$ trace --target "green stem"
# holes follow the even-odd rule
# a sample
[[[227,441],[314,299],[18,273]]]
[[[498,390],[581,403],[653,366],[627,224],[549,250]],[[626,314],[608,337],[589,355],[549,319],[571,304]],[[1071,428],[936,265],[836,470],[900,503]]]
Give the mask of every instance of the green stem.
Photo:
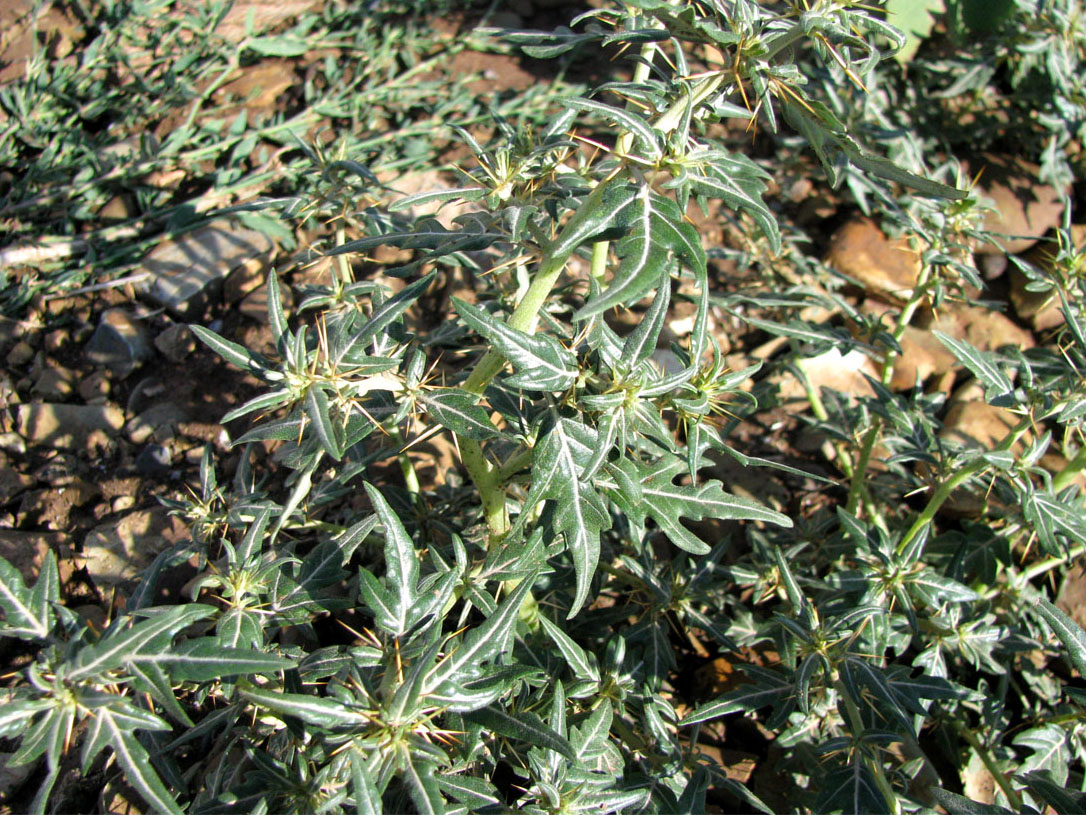
[[[897,553],[902,554],[933,521],[936,513],[957,488],[989,467],[989,462],[979,455],[974,461],[964,466],[940,484],[897,547]],[[1008,451],[1032,425],[1031,419],[1026,416],[991,452]]]
[[[1079,543],[1069,549],[1065,555],[1050,556],[1032,564],[1021,572],[1017,579],[1020,584],[1025,584],[1034,579],[1077,558],[1086,553],[1086,543]],[[991,600],[998,596],[1003,589],[1000,585],[987,590],[981,597],[985,600]]]
[[[1069,486],[1086,465],[1086,444],[1083,444],[1078,453],[1057,473],[1053,476],[1052,483],[1053,492],[1058,492]]]
[[[987,747],[983,745],[973,730],[967,727],[958,725],[955,721],[952,725],[976,753],[1003,793],[1013,811],[1021,811],[1022,807],[1021,796],[1011,787],[1009,782],[996,763]]]

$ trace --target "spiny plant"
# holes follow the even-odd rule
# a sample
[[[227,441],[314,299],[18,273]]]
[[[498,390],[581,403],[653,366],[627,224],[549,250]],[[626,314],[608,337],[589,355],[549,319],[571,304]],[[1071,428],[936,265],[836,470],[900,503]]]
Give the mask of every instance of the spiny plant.
[[[197,497],[172,503],[192,524],[193,541],[159,556],[124,613],[98,632],[60,605],[54,561],[30,589],[7,563],[0,566],[5,632],[40,645],[37,660],[0,714],[3,736],[24,732],[15,764],[46,756],[47,782],[34,807],[43,812],[66,753],[79,742],[86,771],[107,746],[145,801],[158,812],[700,812],[713,800],[748,811],[774,811],[697,747],[710,721],[741,714],[759,718],[782,752],[778,770],[802,812],[978,811],[957,793],[918,783],[934,733],[958,764],[965,749],[990,767],[1007,807],[1073,811],[1081,802],[1066,769],[1081,748],[1079,694],[1021,659],[1053,630],[1077,667],[1086,666],[1086,636],[1030,583],[1082,551],[1084,517],[1074,477],[1081,469],[1083,332],[1081,254],[1064,242],[1054,273],[1033,273],[1063,303],[1069,339],[1058,351],[982,352],[948,336],[943,341],[982,384],[989,403],[1015,410],[1022,420],[994,449],[951,448],[935,435],[937,398],[893,394],[887,386],[903,333],[920,307],[981,281],[960,250],[979,228],[967,193],[891,162],[868,144],[879,110],[852,115],[847,95],[875,87],[881,58],[904,40],[874,9],[849,1],[775,5],[630,0],[581,14],[571,30],[505,33],[503,42],[539,59],[595,48],[632,54],[632,75],[555,103],[549,122],[527,114],[486,144],[459,130],[476,161],[462,186],[351,209],[351,200],[381,200],[374,174],[352,158],[310,150],[322,194],[289,203],[284,217],[350,219],[361,236],[337,229],[328,284],[310,286],[289,319],[273,275],[267,290],[272,351],[259,353],[195,325],[201,341],[268,387],[223,419],[256,418],[236,441],[245,452],[228,488],[206,453]],[[691,204],[749,227],[752,251],[771,261],[792,245],[764,197],[771,173],[725,140],[727,119],[803,138],[835,183],[915,224],[924,243],[923,273],[886,332],[833,293],[714,294],[706,248],[686,214]],[[812,412],[835,446],[844,497],[833,510],[798,519],[735,492],[706,472],[719,456],[804,477],[803,471],[738,450],[728,434],[759,403],[747,385],[760,366],[730,371],[709,329],[710,307],[810,305],[818,296],[870,330],[855,337],[811,323],[759,321],[792,343],[786,362],[826,347],[858,347],[881,365],[872,397],[852,402],[808,388]],[[744,680],[711,700],[690,700],[676,688],[680,639],[748,656]],[[974,526],[940,527],[936,513],[953,494],[976,487],[999,497],[1000,514]],[[456,317],[429,325],[420,302],[437,277],[468,268],[486,282],[450,301]],[[152,586],[165,568],[196,553],[202,566],[189,605],[153,606]],[[449,440],[468,479],[450,471],[440,486],[422,481],[414,448],[440,434]],[[409,258],[376,281],[351,260],[384,246]],[[659,348],[673,301],[694,303],[689,334]],[[1070,460],[1054,477],[1036,463],[1056,434],[1028,431],[1060,427]],[[272,442],[279,474],[254,473],[248,446]],[[417,206],[466,204],[451,222],[411,215]],[[1035,538],[1045,557],[1025,566],[1010,553]],[[1029,730],[1011,730],[1009,705],[1028,710]],[[621,332],[608,317],[635,308],[636,324]],[[694,67],[711,46],[717,67]],[[902,499],[918,490],[925,498],[917,511]]]

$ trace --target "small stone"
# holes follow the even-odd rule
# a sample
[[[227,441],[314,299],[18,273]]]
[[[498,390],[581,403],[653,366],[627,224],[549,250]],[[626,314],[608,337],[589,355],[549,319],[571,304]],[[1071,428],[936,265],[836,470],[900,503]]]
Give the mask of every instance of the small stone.
[[[178,518],[168,515],[164,508],[156,508],[135,511],[114,522],[95,527],[84,539],[81,559],[96,586],[100,589],[129,584],[148,566],[159,552],[188,537],[188,532]]]
[[[86,356],[91,362],[108,367],[117,376],[122,379],[128,376],[145,360],[151,356],[151,349],[145,326],[123,309],[110,309],[102,314],[101,320],[86,347]]]
[[[177,424],[185,421],[188,417],[184,409],[172,402],[160,402],[144,410],[130,420],[125,426],[124,431],[129,440],[136,444],[144,444],[155,434],[159,440],[172,438]]]
[[[79,405],[48,403],[32,403],[18,406],[17,419],[17,431],[27,442],[61,448],[83,448],[89,434],[96,429],[107,433],[119,431],[124,423],[123,413],[113,405]]]
[[[238,227],[225,219],[155,248],[142,264],[153,277],[146,296],[153,302],[165,308],[174,317],[193,317],[201,313],[211,301],[218,298],[224,277],[234,269],[250,261],[265,267],[269,259],[274,245],[270,238],[254,230]]]
[[[921,270],[920,254],[910,247],[907,238],[888,238],[874,222],[866,218],[855,218],[838,229],[831,238],[825,262],[842,273],[858,281],[871,293],[887,295],[894,300],[905,300],[910,296]]]
[[[78,393],[85,403],[91,405],[102,404],[107,401],[110,391],[110,378],[104,371],[96,370],[80,380],[77,386]]]
[[[26,442],[23,437],[13,432],[0,433],[0,450],[13,454],[22,455],[26,453]]]
[[[169,361],[175,363],[181,363],[196,350],[196,341],[191,330],[187,324],[176,323],[169,326],[155,337],[154,344],[160,353]]]
[[[64,400],[71,396],[73,392],[73,376],[70,370],[50,366],[42,370],[37,377],[31,389],[32,393],[48,401],[57,402]]]
[[[873,360],[857,349],[842,355],[839,349],[834,348],[818,356],[802,359],[798,363],[815,391],[820,392],[822,388],[828,388],[848,395],[861,396],[873,396],[873,390],[865,375],[877,379],[878,372]],[[779,377],[781,401],[806,400],[807,394],[803,385],[791,374]]]
[[[0,505],[6,504],[30,487],[34,485],[36,479],[26,474],[18,471],[9,465],[6,455],[0,453]]]
[[[121,495],[113,499],[110,505],[111,511],[117,513],[123,512],[135,506],[136,500],[134,496],[128,495]]]
[[[150,476],[161,476],[169,473],[172,462],[169,449],[162,444],[152,443],[143,448],[137,457],[135,463],[137,468],[142,474]]]
[[[43,343],[43,347],[46,353],[53,355],[57,354],[70,340],[70,335],[68,331],[61,329],[49,332],[45,337]]]
[[[21,367],[29,363],[34,357],[34,350],[26,341],[20,340],[11,348],[6,357],[6,362],[9,367]]]

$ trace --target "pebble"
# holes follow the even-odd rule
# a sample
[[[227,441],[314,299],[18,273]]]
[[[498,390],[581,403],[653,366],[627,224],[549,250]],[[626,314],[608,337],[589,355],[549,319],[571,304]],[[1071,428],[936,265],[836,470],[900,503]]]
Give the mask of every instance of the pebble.
[[[134,511],[113,522],[97,526],[87,534],[83,542],[81,559],[95,585],[101,590],[120,584],[129,584],[147,567],[159,552],[187,537],[187,530],[179,519],[169,516],[164,508],[156,508]]]
[[[122,379],[128,376],[145,360],[151,356],[151,348],[144,325],[123,309],[115,308],[103,313],[99,324],[85,348],[86,357],[93,363],[106,366],[117,376]]]
[[[135,465],[142,474],[149,476],[162,476],[169,472],[172,462],[170,451],[166,446],[156,443],[152,443],[143,448],[136,458]]]
[[[21,367],[29,363],[34,357],[34,350],[26,341],[20,340],[11,348],[6,357],[6,362],[9,367]]]
[[[103,370],[96,370],[81,379],[76,387],[80,397],[88,405],[102,404],[107,401],[110,393],[110,378]]]
[[[135,506],[136,500],[134,496],[126,495],[122,495],[114,498],[110,505],[111,511],[117,513],[125,511]]]
[[[43,369],[38,375],[31,389],[32,393],[48,401],[62,401],[71,396],[74,390],[73,385],[73,376],[70,370],[50,366]]]
[[[69,342],[70,338],[69,332],[63,329],[57,329],[46,334],[43,343],[43,347],[46,352],[54,355],[58,352]]]
[[[175,363],[181,363],[196,350],[196,340],[189,326],[185,324],[176,323],[171,325],[157,335],[154,340],[154,344],[158,351],[169,361]]]

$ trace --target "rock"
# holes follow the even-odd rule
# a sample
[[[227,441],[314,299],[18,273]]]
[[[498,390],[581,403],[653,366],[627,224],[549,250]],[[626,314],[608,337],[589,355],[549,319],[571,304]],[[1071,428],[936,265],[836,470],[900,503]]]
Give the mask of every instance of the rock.
[[[110,391],[110,381],[108,376],[104,371],[96,370],[81,379],[77,386],[78,393],[85,403],[93,405],[107,402]]]
[[[120,430],[124,423],[123,413],[113,405],[77,405],[50,403],[33,403],[18,406],[17,419],[17,431],[30,444],[40,444],[61,448],[81,448],[85,446],[88,434],[97,429],[112,434]]]
[[[198,316],[218,295],[224,276],[243,264],[251,262],[263,267],[267,265],[274,245],[268,237],[254,230],[238,227],[225,219],[155,248],[143,262],[144,269],[151,274],[151,282],[146,294],[151,301],[165,308],[172,316],[181,318]]]
[[[98,526],[87,534],[78,561],[82,561],[95,584],[101,590],[116,586],[127,586],[148,566],[159,552],[188,537],[188,532],[179,519],[168,515],[164,508],[156,508],[135,511],[114,522]]]
[[[50,365],[39,372],[31,389],[32,393],[48,401],[61,401],[71,396],[74,390],[73,385],[74,376],[71,371]]]
[[[135,507],[136,501],[135,496],[125,495],[114,497],[110,505],[111,512],[119,513]]]
[[[20,340],[11,348],[6,357],[6,362],[9,367],[21,367],[30,363],[34,356],[34,349],[24,340]]]
[[[136,458],[135,465],[142,474],[155,477],[168,474],[172,463],[169,449],[162,444],[152,443],[143,448]]]
[[[196,340],[188,324],[175,323],[169,326],[155,337],[154,344],[160,353],[169,361],[175,363],[182,363],[196,349]]]
[[[54,355],[61,351],[66,344],[70,341],[70,336],[69,332],[63,329],[60,329],[49,332],[45,337],[43,343],[43,348],[47,354]]]
[[[142,444],[146,442],[154,435],[157,439],[170,438],[175,434],[175,428],[177,424],[183,422],[189,417],[183,408],[172,402],[160,402],[144,410],[126,423],[124,430],[126,436],[135,444]]]
[[[13,432],[0,433],[0,450],[17,455],[24,455],[26,452],[26,442],[24,438]]]
[[[838,229],[831,238],[825,262],[838,271],[858,281],[871,293],[887,295],[896,302],[909,298],[921,270],[920,254],[910,247],[907,238],[888,238],[875,223],[866,218],[855,218]]]
[[[989,254],[1001,251],[1012,254],[1020,253],[1030,248],[1050,229],[1059,225],[1064,206],[1058,190],[1039,181],[1040,169],[1035,165],[1015,157],[986,154],[978,158],[963,163],[969,177],[976,177],[979,172],[978,191],[982,197],[990,199],[996,209],[985,218],[984,227],[988,230],[1007,237],[997,239],[998,247],[985,243],[977,247],[978,254]]]
[[[118,377],[122,379],[128,376],[144,361],[150,358],[152,352],[146,329],[143,324],[124,310],[115,308],[104,312],[99,323],[85,349],[86,357],[93,363],[106,366]]]
[[[18,513],[18,526],[43,527],[60,532],[71,529],[70,516],[73,508],[84,506],[98,494],[97,486],[81,480],[77,480],[71,484],[59,488],[51,487],[24,493],[20,501]]]
[[[816,357],[804,358],[797,361],[816,392],[820,392],[822,388],[828,388],[849,395],[873,396],[873,390],[865,375],[877,378],[877,369],[873,360],[859,350],[854,350],[842,355],[839,349],[834,348]],[[802,384],[792,374],[779,378],[781,401],[806,400],[807,393]]]
[[[957,441],[971,447],[981,446],[990,449],[998,445],[1019,422],[1019,417],[1010,410],[989,405],[984,400],[984,387],[972,378],[954,393],[948,403],[947,411],[943,421],[944,427],[940,434],[942,438]],[[1012,452],[1017,456],[1032,437],[1027,431],[1012,448]]]

